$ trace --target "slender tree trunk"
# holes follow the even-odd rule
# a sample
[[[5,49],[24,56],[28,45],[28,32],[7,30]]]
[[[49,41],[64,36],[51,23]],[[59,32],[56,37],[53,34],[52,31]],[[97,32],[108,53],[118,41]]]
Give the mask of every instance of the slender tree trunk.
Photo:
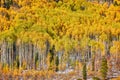
[[[29,69],[29,56],[30,58],[29,49],[29,45],[30,44],[26,43],[26,60],[27,66],[26,64],[28,71]]]
[[[28,53],[29,51],[28,55],[29,54],[28,60],[29,68],[31,69],[32,56],[32,45],[33,44],[29,43],[29,48]]]
[[[9,46],[7,41],[6,44],[6,64],[9,64]]]
[[[11,69],[13,69],[13,44],[11,44]]]
[[[1,58],[1,62],[4,64],[6,64],[6,45],[7,47],[6,41],[3,41],[2,48],[1,47],[2,51]]]
[[[23,67],[22,66],[22,42],[20,42],[19,49],[19,68]]]
[[[34,45],[33,56],[34,58],[33,63],[34,69],[36,69],[36,65],[35,58],[37,53],[36,50],[37,52],[36,45]]]
[[[38,70],[40,70],[41,66],[41,49],[39,47],[38,52]]]
[[[32,46],[32,51],[31,55],[32,59],[31,64],[32,69],[34,69],[34,45],[32,44],[31,48]]]

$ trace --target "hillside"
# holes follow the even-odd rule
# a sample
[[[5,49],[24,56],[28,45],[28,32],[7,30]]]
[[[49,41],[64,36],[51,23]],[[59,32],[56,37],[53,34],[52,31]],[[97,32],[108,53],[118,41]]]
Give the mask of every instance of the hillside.
[[[57,75],[56,72],[61,72],[60,77],[62,73],[68,69],[74,70],[68,75],[76,74],[80,76],[84,76],[82,69],[86,64],[87,69],[84,70],[87,72],[88,77],[95,76],[104,79],[114,77],[113,74],[117,72],[117,76],[120,76],[120,19],[120,0],[113,0],[115,1],[110,0],[106,2],[102,0],[89,1],[81,0],[0,0],[0,67],[0,79],[3,79],[3,76],[10,76],[14,77],[22,76],[25,70],[27,70],[26,76],[41,76],[40,80],[48,79],[49,80],[53,79],[53,75]],[[48,73],[48,77],[44,76]],[[12,72],[14,75],[10,75]],[[69,80],[69,75],[68,79]]]

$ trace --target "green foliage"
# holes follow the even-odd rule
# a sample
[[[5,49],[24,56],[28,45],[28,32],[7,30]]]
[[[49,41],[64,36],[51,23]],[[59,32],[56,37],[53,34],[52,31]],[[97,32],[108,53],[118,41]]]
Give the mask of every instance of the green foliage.
[[[79,80],[83,80],[81,79],[76,79]]]
[[[59,68],[59,58],[60,57],[56,56],[56,71],[60,70],[59,69],[58,66]]]
[[[19,69],[19,56],[16,56],[16,61],[15,59],[13,66],[14,64],[14,69]]]
[[[84,63],[82,72],[83,78],[85,80],[87,80],[87,72],[86,63]]]
[[[100,72],[101,72],[102,79],[106,79],[108,70],[107,60],[104,56],[102,59]]]
[[[92,59],[92,71],[96,70],[94,69],[95,65],[94,67],[95,64],[95,61],[96,60]]]
[[[54,59],[54,57],[55,51],[54,53],[55,49],[55,46],[53,44],[53,46],[50,50],[50,63],[52,63]]]
[[[96,77],[91,78],[94,80],[100,80],[100,78]]]
[[[38,54],[40,53],[36,52],[38,53],[35,53],[35,65],[38,66],[38,57],[39,59]]]
[[[56,46],[53,45],[50,50],[47,56],[48,57],[47,61],[48,60],[47,64],[48,68],[48,70],[54,70],[58,71],[58,67],[59,63],[57,56],[56,59],[54,55],[55,55],[55,48],[54,47]],[[53,68],[55,65],[56,69]],[[55,63],[55,64],[54,65],[54,63]]]

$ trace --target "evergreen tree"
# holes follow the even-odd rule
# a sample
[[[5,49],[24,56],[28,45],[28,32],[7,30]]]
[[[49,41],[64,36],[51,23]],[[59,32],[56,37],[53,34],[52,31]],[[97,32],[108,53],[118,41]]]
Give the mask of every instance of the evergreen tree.
[[[86,63],[84,63],[83,67],[82,76],[83,74],[83,79],[86,80],[87,80],[87,72],[86,67]]]
[[[59,58],[60,57],[56,56],[56,71],[60,70],[58,69],[59,63]]]
[[[48,67],[49,70],[53,70],[54,63],[55,57],[54,56],[55,50],[53,45],[49,52],[47,56],[48,57],[47,61]]]
[[[95,69],[95,59],[93,57],[92,62],[92,71],[96,70]]]
[[[100,70],[102,79],[105,80],[107,76],[108,68],[107,64],[107,60],[104,56],[102,59],[101,68]]]
[[[50,57],[51,55],[50,60],[50,64],[54,59],[54,55],[55,51],[55,47],[54,44],[51,50],[50,48]]]

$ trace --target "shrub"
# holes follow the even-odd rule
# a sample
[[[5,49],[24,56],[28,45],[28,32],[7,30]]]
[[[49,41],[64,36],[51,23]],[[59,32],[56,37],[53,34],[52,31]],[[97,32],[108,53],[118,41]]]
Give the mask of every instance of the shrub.
[[[96,77],[91,78],[94,80],[100,80],[100,78]]]

